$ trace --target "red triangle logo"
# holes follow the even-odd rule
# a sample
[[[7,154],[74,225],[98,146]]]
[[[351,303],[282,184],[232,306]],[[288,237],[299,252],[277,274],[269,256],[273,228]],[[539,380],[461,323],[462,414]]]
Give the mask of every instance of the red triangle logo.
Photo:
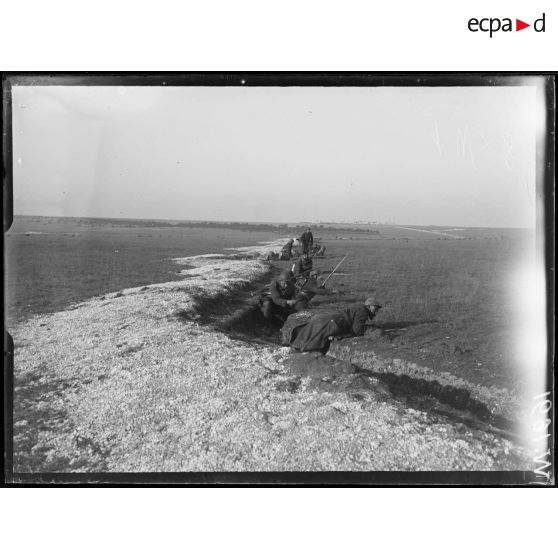
[[[531,25],[522,21],[523,20],[516,19],[516,31],[519,31],[526,28],[530,26]]]

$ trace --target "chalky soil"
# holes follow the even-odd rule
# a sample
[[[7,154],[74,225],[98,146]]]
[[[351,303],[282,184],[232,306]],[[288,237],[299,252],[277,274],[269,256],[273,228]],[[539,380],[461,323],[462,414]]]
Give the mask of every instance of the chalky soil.
[[[495,415],[506,416],[506,398],[474,393],[472,399],[484,407],[457,408],[448,400],[428,394],[413,397],[407,386],[384,380],[386,362],[364,362],[364,352],[344,341],[331,347],[330,355],[296,354],[260,334],[256,302],[258,288],[268,280],[273,270],[259,257],[285,244],[281,238],[276,243],[249,247],[224,255],[195,256],[178,261],[187,267],[176,282],[133,288],[94,298],[65,311],[31,318],[14,331],[14,472],[279,471],[360,471],[525,470],[531,465],[505,424],[493,424],[481,414],[492,404],[500,402]],[[429,381],[424,370],[414,369],[415,388],[420,380]],[[391,373],[401,378],[406,365],[400,362]],[[448,389],[452,379],[445,378]]]

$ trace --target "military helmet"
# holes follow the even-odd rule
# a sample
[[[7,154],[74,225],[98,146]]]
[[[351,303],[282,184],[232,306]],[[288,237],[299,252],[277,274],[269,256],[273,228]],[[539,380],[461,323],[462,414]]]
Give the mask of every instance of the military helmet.
[[[279,277],[279,278],[283,280],[288,281],[293,278],[293,273],[289,270],[285,270],[283,271],[282,271]]]
[[[364,305],[368,307],[374,307],[381,308],[382,306],[381,304],[376,297],[372,296],[370,296],[364,301]]]

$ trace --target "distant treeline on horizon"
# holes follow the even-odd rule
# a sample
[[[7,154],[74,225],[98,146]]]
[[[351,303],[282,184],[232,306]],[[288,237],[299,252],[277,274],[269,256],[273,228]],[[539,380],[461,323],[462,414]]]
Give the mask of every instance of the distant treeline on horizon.
[[[420,227],[434,231],[453,230],[515,230],[534,231],[534,229],[522,227],[499,227],[479,226],[475,227],[455,225],[420,225],[398,224],[389,222],[368,222],[356,221],[352,223],[340,222],[304,222],[294,223],[223,221],[201,220],[155,219],[100,217],[48,216],[32,215],[19,215],[15,214],[12,223],[17,220],[38,221],[50,223],[59,222],[86,224],[106,224],[123,227],[165,227],[182,228],[186,227],[209,228],[230,228],[240,230],[267,231],[285,233],[289,236],[297,236],[298,231],[302,232],[307,226],[316,231],[335,231],[358,232],[376,235],[381,233],[383,227],[392,228]]]
[[[236,221],[183,220],[165,219],[110,218],[84,217],[41,216],[29,215],[14,215],[14,219],[24,219],[30,221],[37,220],[51,222],[68,222],[86,224],[104,223],[115,226],[130,227],[165,227],[228,228],[259,231],[275,231],[282,232],[302,230],[309,226],[313,229],[322,230],[331,229],[337,231],[366,232],[372,234],[380,234],[380,230],[372,230],[361,224],[357,227],[351,227],[343,223],[302,223],[298,224],[288,223],[260,223]]]

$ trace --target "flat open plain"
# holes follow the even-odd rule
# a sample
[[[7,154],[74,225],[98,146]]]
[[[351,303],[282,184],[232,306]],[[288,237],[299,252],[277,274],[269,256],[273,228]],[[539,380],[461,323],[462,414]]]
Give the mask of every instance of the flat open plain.
[[[262,257],[268,249],[278,249],[287,237],[284,230],[173,226],[130,226],[125,223],[49,221],[24,219],[15,224],[7,239],[8,325],[14,340],[14,472],[215,471],[530,470],[532,461],[515,433],[524,413],[522,372],[517,369],[512,340],[516,326],[508,282],[530,247],[528,233],[514,230],[370,226],[374,230],[313,229],[327,247],[326,258],[315,260],[315,265],[325,276],[348,251],[349,257],[330,283],[340,293],[315,299],[315,308],[333,308],[361,301],[372,291],[385,302],[376,324],[363,338],[333,343],[329,355],[296,355],[258,335],[240,337],[218,326],[234,309],[232,301],[255,295],[257,287],[287,262],[266,263]]]

